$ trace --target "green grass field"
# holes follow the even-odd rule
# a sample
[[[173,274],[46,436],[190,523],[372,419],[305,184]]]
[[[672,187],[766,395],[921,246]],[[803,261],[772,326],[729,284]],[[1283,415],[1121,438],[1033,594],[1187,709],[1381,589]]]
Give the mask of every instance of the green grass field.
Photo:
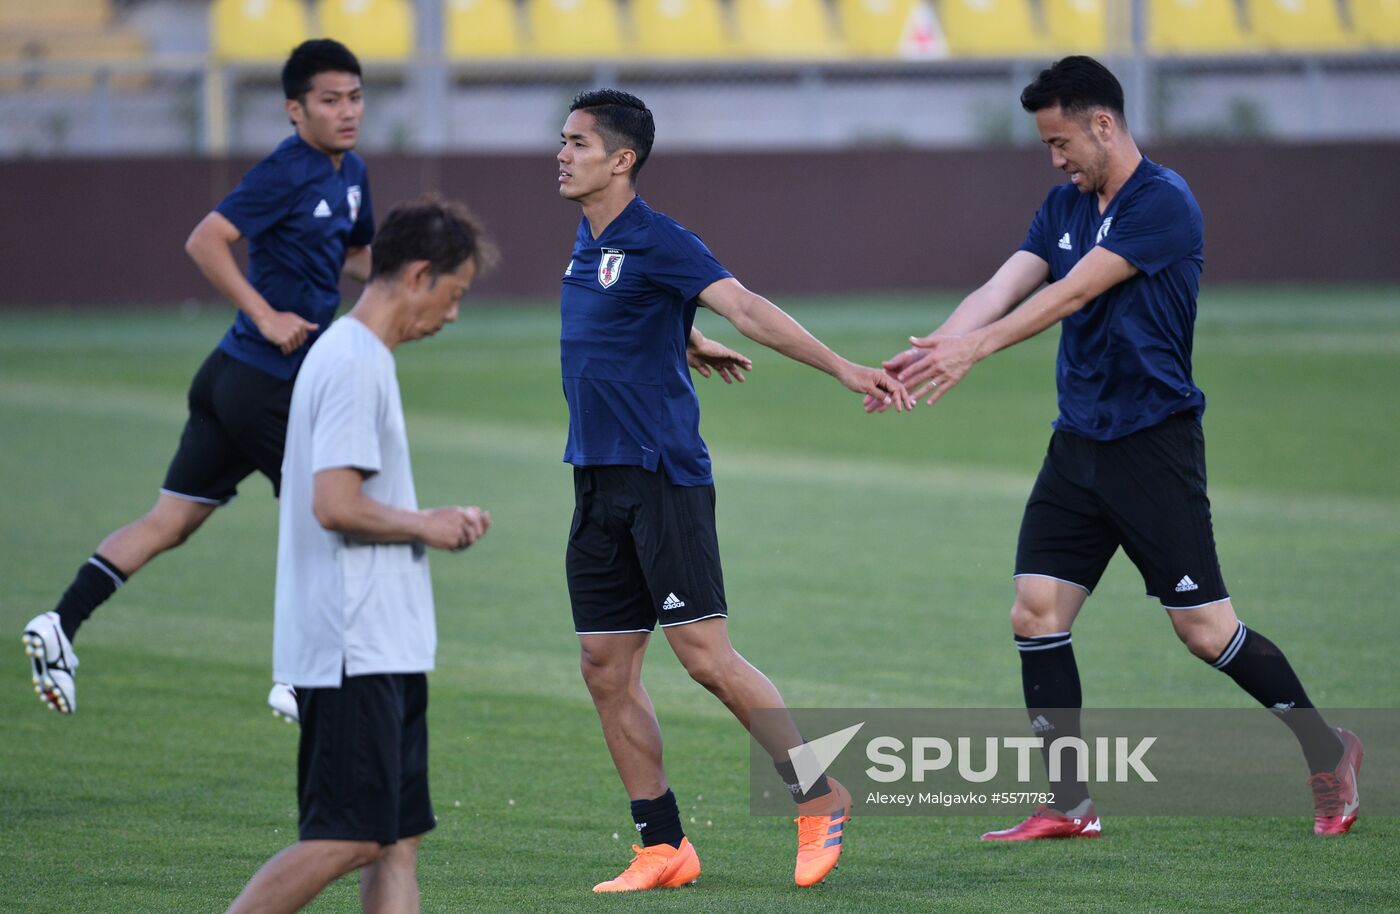
[[[655,644],[646,679],[666,732],[668,769],[706,870],[698,887],[664,895],[592,897],[588,887],[626,865],[631,823],[579,673],[562,572],[562,549],[572,506],[570,473],[559,461],[564,434],[554,310],[472,309],[438,338],[398,352],[421,503],[472,502],[493,510],[495,530],[466,555],[434,555],[440,635],[432,708],[433,788],[440,821],[420,857],[424,911],[1400,911],[1396,819],[1365,817],[1345,840],[1314,840],[1307,819],[1113,818],[1100,841],[984,847],[977,834],[1014,818],[862,818],[852,824],[841,871],[816,891],[791,886],[792,823],[747,815],[747,735]],[[222,911],[265,858],[295,839],[294,731],[267,712],[276,521],[268,485],[257,477],[184,548],[156,561],[96,615],[80,635],[79,714],[60,720],[34,698],[18,636],[25,620],[50,606],[101,536],[149,507],[183,423],[185,386],[229,316],[208,311],[0,315],[0,635],[0,821],[0,912]],[[744,387],[701,382],[705,435],[716,460],[721,540],[736,644],[799,706],[1018,707],[1022,696],[1006,618],[1016,526],[1054,416],[1053,334],[989,359],[936,409],[870,417],[832,380],[749,345],[757,366]],[[1241,617],[1284,647],[1320,706],[1399,708],[1400,476],[1400,290],[1208,291],[1197,331],[1197,377],[1210,399],[1206,425],[1221,560]],[[1076,649],[1091,706],[1250,707],[1248,696],[1185,652],[1121,555],[1077,624]],[[784,303],[804,323],[850,357],[874,362],[936,324],[953,301],[882,298]],[[310,910],[357,911],[355,881],[343,879]],[[711,315],[700,316],[706,333],[738,346],[738,336]]]

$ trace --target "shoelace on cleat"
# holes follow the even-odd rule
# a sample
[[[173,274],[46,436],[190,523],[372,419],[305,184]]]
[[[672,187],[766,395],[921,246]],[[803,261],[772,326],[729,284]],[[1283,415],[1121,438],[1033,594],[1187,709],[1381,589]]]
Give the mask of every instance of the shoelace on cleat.
[[[833,819],[829,814],[818,816],[799,816],[793,820],[798,826],[798,843],[800,849],[821,849],[830,836],[829,832],[832,825],[844,820],[844,816]]]
[[[1335,816],[1341,814],[1345,806],[1343,792],[1344,786],[1340,777],[1331,772],[1323,772],[1309,777],[1309,784],[1313,791],[1316,813],[1320,815]]]

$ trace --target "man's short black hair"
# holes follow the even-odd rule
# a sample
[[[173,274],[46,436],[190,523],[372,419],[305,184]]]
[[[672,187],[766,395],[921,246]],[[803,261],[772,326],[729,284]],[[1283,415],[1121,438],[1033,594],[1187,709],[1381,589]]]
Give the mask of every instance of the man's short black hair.
[[[620,90],[606,88],[581,92],[572,101],[569,111],[585,111],[593,115],[606,150],[610,154],[621,148],[631,148],[636,154],[636,160],[629,173],[629,181],[634,184],[651,151],[655,134],[655,125],[652,113],[640,98]]]
[[[1123,89],[1117,78],[1102,64],[1093,58],[1081,55],[1065,57],[1040,72],[1034,81],[1023,90],[1020,100],[1023,108],[1031,113],[1058,106],[1067,114],[1085,114],[1096,107],[1111,111],[1122,124],[1126,124]]]
[[[426,195],[393,207],[378,229],[371,247],[371,281],[395,277],[406,265],[416,261],[428,261],[432,277],[455,272],[469,259],[474,259],[479,273],[484,273],[494,266],[499,258],[498,250],[481,225],[463,204],[433,195]]]
[[[282,82],[286,100],[301,100],[310,90],[314,76],[323,72],[346,72],[362,77],[359,61],[346,46],[332,39],[314,39],[303,42],[292,51],[282,69]]]

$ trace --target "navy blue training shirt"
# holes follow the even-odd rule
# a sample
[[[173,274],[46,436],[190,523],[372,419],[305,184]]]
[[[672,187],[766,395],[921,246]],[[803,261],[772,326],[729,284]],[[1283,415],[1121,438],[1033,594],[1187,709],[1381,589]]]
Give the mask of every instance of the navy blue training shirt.
[[[594,240],[587,217],[581,219],[570,261],[561,283],[561,364],[564,395],[569,409],[569,433],[563,460],[576,466],[629,465],[656,471],[661,465],[673,483],[687,487],[712,484],[709,453],[699,433],[699,403],[686,361],[686,348],[697,305],[697,296],[713,282],[731,276],[696,235],[636,197]]]
[[[262,336],[251,319],[240,311],[219,346],[225,353],[284,381],[293,378],[312,343],[330,324],[340,304],[339,280],[348,247],[368,245],[372,241],[374,226],[366,168],[362,159],[352,151],[345,154],[337,171],[328,156],[293,134],[247,173],[240,184],[219,203],[215,210],[236,226],[249,243],[248,280],[275,310],[293,312],[319,326],[296,351],[286,357]]]
[[[1113,287],[1063,320],[1056,373],[1060,414],[1053,427],[1096,440],[1109,441],[1155,425],[1178,411],[1191,410],[1199,416],[1205,409],[1205,396],[1192,380],[1191,363],[1200,274],[1203,262],[1203,224],[1200,210],[1186,182],[1178,174],[1145,158],[1101,215],[1095,193],[1082,193],[1070,183],[1053,188],[1037,213],[1022,248],[1048,262],[1052,282],[1062,279],[1095,244],[1118,254],[1142,272]]]

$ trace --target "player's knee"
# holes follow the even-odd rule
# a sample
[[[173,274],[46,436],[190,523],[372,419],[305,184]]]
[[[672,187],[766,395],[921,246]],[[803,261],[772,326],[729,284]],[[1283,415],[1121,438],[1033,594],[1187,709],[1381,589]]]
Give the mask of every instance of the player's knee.
[[[1207,662],[1213,662],[1219,657],[1229,643],[1230,637],[1221,635],[1213,629],[1205,627],[1176,627],[1176,634],[1181,641],[1194,656]]]
[[[1031,637],[1055,631],[1054,622],[1053,604],[1045,601],[1039,601],[1018,596],[1010,609],[1010,622],[1013,632],[1024,637]]]
[[[162,550],[179,547],[198,529],[204,517],[171,509],[163,505],[158,505],[143,518],[143,522],[152,533],[155,540]]]
[[[721,691],[729,681],[730,658],[709,653],[696,652],[682,658],[682,663],[687,672],[694,681],[712,692]]]
[[[605,654],[589,650],[585,647],[580,652],[580,670],[585,683],[595,698],[605,698],[622,694],[626,692],[630,675],[629,665]]]
[[[322,850],[331,866],[343,873],[349,873],[362,867],[369,866],[379,861],[383,855],[386,846],[373,841],[328,841],[322,843]]]

